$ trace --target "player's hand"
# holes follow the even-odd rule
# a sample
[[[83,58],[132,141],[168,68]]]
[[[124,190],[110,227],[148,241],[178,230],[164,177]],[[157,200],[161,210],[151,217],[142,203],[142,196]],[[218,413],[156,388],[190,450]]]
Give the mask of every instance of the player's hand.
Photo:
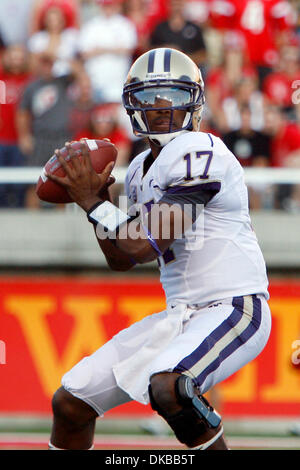
[[[97,174],[93,168],[91,163],[89,151],[87,144],[83,141],[81,141],[81,157],[80,159],[68,141],[65,145],[70,158],[68,162],[66,162],[64,157],[61,156],[59,149],[55,150],[55,154],[59,162],[65,171],[66,175],[65,177],[59,177],[55,175],[47,174],[47,177],[65,188],[73,200],[86,211],[87,211],[95,204],[101,200],[99,196],[102,190],[104,191],[114,182],[114,178],[110,176],[112,170],[114,166],[114,162],[110,162],[106,167],[101,174]]]

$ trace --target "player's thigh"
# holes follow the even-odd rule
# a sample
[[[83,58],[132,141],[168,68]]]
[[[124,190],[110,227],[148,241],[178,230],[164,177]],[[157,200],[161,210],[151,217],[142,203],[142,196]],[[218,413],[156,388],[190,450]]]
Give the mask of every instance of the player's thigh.
[[[270,311],[266,300],[261,296],[245,296],[235,298],[233,302],[233,307],[231,313],[216,328],[215,327],[190,355],[178,364],[176,365],[175,370],[186,369],[186,373],[194,379],[201,392],[204,393],[218,383],[223,381],[255,358],[261,352],[265,346],[269,337],[271,325]]]
[[[87,403],[101,416],[107,411],[115,407],[125,403],[131,401],[129,395],[118,387],[112,369],[113,365],[119,360],[119,354],[115,345],[114,338],[96,351],[91,355],[84,358],[62,377],[62,384],[64,388],[76,397],[81,399]]]
[[[160,319],[166,315],[164,311],[144,318],[118,333],[109,341],[91,355],[84,358],[62,377],[62,383],[63,387],[75,396],[83,400],[93,407],[100,416],[110,409],[132,400],[130,396],[117,385],[113,369],[117,364],[136,354],[145,343],[149,335],[149,332]]]
[[[270,331],[270,313],[268,305],[264,299],[254,296],[236,297],[232,303],[226,300],[204,309],[195,312],[186,326],[182,335],[178,336],[167,349],[157,359],[152,366],[152,374],[163,370],[167,370],[186,374],[192,377],[202,393],[204,393],[216,384],[224,380],[256,357],[263,349],[268,339]]]

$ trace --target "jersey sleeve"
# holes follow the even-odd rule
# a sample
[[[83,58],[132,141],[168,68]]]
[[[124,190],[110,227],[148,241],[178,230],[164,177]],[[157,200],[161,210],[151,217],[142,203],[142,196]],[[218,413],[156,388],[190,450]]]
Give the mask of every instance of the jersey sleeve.
[[[181,198],[185,203],[194,203],[206,205],[221,191],[223,176],[225,171],[224,164],[220,155],[216,148],[216,138],[208,134],[204,134],[200,137],[196,135],[191,139],[181,139],[181,146],[176,138],[165,150],[165,154],[161,156],[159,164],[156,167],[156,181],[159,187],[163,192],[164,202],[169,198],[175,202],[175,198],[179,203]],[[188,141],[193,139],[193,143]]]
[[[138,179],[138,173],[144,157],[149,151],[144,151],[133,159],[129,166],[125,177],[124,188],[125,195],[127,196],[127,201],[128,215],[132,216],[136,215],[137,193],[137,188],[140,183]]]
[[[134,184],[132,184],[135,175],[135,171],[138,169],[131,165],[128,169],[125,179],[124,186],[125,193],[127,197],[127,201],[128,207],[129,208],[135,204],[137,200],[136,195],[136,188]]]

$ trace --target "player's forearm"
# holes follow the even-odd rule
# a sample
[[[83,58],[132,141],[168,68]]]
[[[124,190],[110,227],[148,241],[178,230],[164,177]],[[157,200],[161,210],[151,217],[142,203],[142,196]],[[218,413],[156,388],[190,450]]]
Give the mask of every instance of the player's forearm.
[[[97,237],[98,244],[102,251],[106,259],[108,265],[112,270],[117,271],[127,271],[134,267],[136,263],[130,256],[122,251],[117,247],[113,245],[109,239],[102,240]]]
[[[148,241],[144,238],[130,238],[130,234],[136,233],[136,222],[134,221],[121,229],[119,235],[112,239],[107,238],[103,239],[98,236],[96,226],[95,229],[95,234],[99,245],[105,257],[110,268],[117,271],[127,271],[137,264],[141,264],[153,261],[157,258],[158,254],[152,247]]]
[[[116,246],[108,239],[103,239],[98,238],[96,226],[94,226],[95,233],[99,246],[103,253],[106,259],[108,265],[112,270],[117,271],[127,271],[134,267],[136,263],[130,256],[122,251]],[[110,195],[108,189],[109,188],[105,188],[97,198],[98,200],[111,201]],[[86,205],[89,206],[89,204]]]
[[[131,260],[140,264],[151,262],[163,254],[176,238],[181,237],[184,232],[184,228],[188,228],[192,221],[189,215],[188,220],[188,224],[185,224],[186,218],[180,207],[174,207],[172,211],[165,217],[161,217],[151,211],[151,217],[146,219],[135,218],[130,220],[129,216],[121,211],[110,203],[101,203],[91,208],[87,211],[88,219],[96,226],[96,235],[99,241],[103,240],[107,240]],[[164,203],[165,208],[170,206]],[[105,246],[101,244],[101,248]]]
[[[140,226],[136,221],[132,221],[127,226],[120,230],[120,232],[116,240],[116,245],[121,251],[125,253],[138,264],[142,264],[150,262],[154,260],[158,257],[158,254],[153,248],[147,239],[146,240],[142,233],[138,239],[135,235],[132,239],[129,233],[135,234],[139,232]]]
[[[173,229],[174,220],[171,216],[171,224],[166,231],[163,226],[156,227],[152,235],[144,223],[143,225],[136,219],[127,224],[122,226],[115,243],[117,247],[134,259],[137,263],[142,264],[153,261],[163,254],[168,247],[172,244],[175,238],[175,233]],[[167,234],[164,238],[163,234]]]

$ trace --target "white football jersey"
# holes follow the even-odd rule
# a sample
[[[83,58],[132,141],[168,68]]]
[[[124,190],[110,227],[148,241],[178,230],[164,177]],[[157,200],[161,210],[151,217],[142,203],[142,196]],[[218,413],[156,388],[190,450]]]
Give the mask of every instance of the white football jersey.
[[[144,163],[151,150],[146,150],[134,158],[127,171],[125,187],[130,204],[144,204],[148,210],[165,195],[202,195],[206,202],[204,208],[191,229],[187,230],[182,238],[175,240],[159,260],[161,280],[166,296],[167,303],[183,303],[203,306],[220,299],[251,294],[262,294],[269,298],[265,263],[254,232],[252,228],[248,208],[248,196],[243,169],[235,157],[220,139],[210,134],[199,132],[187,132],[174,139],[163,148],[144,175]]]

